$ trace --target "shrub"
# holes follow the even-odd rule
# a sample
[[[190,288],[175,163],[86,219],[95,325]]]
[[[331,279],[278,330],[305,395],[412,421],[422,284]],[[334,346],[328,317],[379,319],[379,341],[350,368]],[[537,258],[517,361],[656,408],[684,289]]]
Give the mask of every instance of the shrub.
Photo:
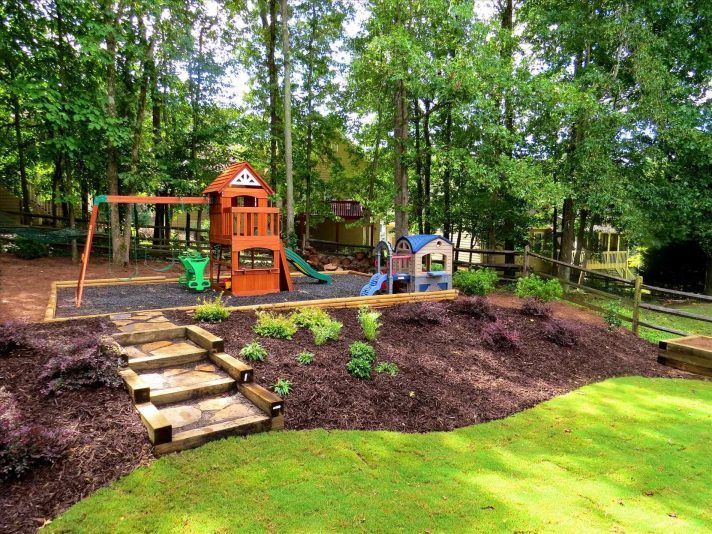
[[[374,348],[366,342],[356,341],[349,346],[350,360],[346,366],[349,373],[356,378],[363,379],[369,379],[371,375],[372,365],[375,360],[376,356]]]
[[[568,323],[556,321],[548,321],[544,327],[544,338],[562,347],[572,347],[576,345],[579,335],[579,331],[577,327]]]
[[[291,318],[296,326],[310,328],[316,325],[323,324],[331,320],[331,318],[327,312],[321,308],[311,307],[307,307],[303,308],[300,308],[292,313]]]
[[[524,277],[520,277],[516,282],[515,293],[519,298],[535,298],[545,302],[560,298],[563,294],[563,290],[558,280],[552,279],[545,281],[534,273]]]
[[[267,351],[258,341],[253,341],[242,348],[239,353],[240,355],[248,360],[253,361],[264,361],[268,355]]]
[[[404,304],[391,309],[396,320],[406,324],[421,326],[441,325],[447,322],[447,309],[443,303],[435,302],[426,304],[420,303],[412,303]]]
[[[496,271],[488,268],[484,268],[471,271],[455,271],[453,278],[453,286],[467,295],[485,295],[493,291],[498,278]]]
[[[623,322],[620,316],[622,310],[622,306],[620,302],[616,300],[614,300],[605,304],[603,308],[602,317],[607,325],[609,330],[616,330],[622,326]]]
[[[47,244],[22,236],[18,236],[14,241],[12,251],[17,257],[28,260],[49,256],[49,247]]]
[[[292,385],[290,381],[285,379],[278,379],[275,384],[273,384],[272,388],[274,392],[281,396],[286,396],[290,394],[292,390]]]
[[[72,391],[87,388],[95,388],[106,387],[117,388],[122,386],[123,382],[117,371],[117,364],[125,363],[123,352],[119,349],[117,354],[113,343],[105,341],[100,346],[95,338],[87,338],[69,347],[65,353],[51,358],[46,364],[39,378],[41,382],[45,383],[44,393],[49,395],[58,394],[63,391]],[[117,356],[121,359],[117,362]]]
[[[211,300],[204,297],[201,302],[196,308],[193,315],[194,318],[199,321],[215,323],[224,321],[228,319],[230,315],[230,312],[222,299],[222,293]]]
[[[376,356],[375,350],[370,344],[363,342],[359,341],[355,341],[350,345],[349,350],[350,355],[352,359],[362,359],[367,361],[370,363],[374,363]]]
[[[452,311],[460,315],[463,315],[477,319],[485,319],[491,321],[495,320],[495,314],[490,304],[485,297],[475,297],[471,298],[465,297],[460,297],[453,302],[450,307]]]
[[[370,341],[374,341],[376,338],[381,324],[378,320],[382,313],[370,309],[368,306],[360,306],[358,314],[358,319],[362,329],[365,338]]]
[[[551,318],[553,311],[550,305],[538,299],[529,297],[524,300],[521,310],[522,313],[529,316],[543,318]]]
[[[26,341],[24,333],[24,324],[16,321],[8,321],[0,324],[0,357],[6,356],[11,352],[25,345]]]
[[[312,363],[314,358],[314,354],[310,352],[306,351],[303,351],[296,356],[296,360],[301,364],[304,365],[308,365]]]
[[[257,312],[257,322],[253,327],[253,331],[260,336],[281,339],[292,339],[292,337],[297,331],[297,327],[292,318],[292,317],[280,314],[275,314],[268,312]]]
[[[4,388],[0,388],[0,483],[20,478],[34,468],[41,465],[53,463],[63,455],[69,444],[72,435],[67,431],[59,431],[21,423],[21,417],[14,398]]]
[[[329,319],[328,321],[321,324],[317,324],[311,327],[310,330],[314,336],[314,343],[318,346],[323,344],[330,340],[337,340],[340,334],[343,324],[337,320]]]
[[[396,376],[399,370],[397,364],[390,362],[380,362],[376,367],[376,372],[380,374],[385,372],[386,373],[393,377]]]
[[[518,332],[509,328],[506,324],[498,320],[485,324],[482,330],[481,335],[483,343],[490,348],[503,350],[516,348],[518,346],[519,336]]]
[[[352,359],[347,363],[346,367],[349,373],[356,378],[361,379],[369,379],[371,375],[371,362],[366,360],[356,358],[358,359]]]

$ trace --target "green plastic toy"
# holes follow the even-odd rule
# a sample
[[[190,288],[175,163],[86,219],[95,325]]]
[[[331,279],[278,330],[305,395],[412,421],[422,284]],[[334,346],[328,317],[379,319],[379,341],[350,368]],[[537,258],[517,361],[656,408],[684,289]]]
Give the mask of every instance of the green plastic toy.
[[[209,256],[204,255],[197,251],[190,250],[177,257],[185,269],[184,275],[180,276],[178,282],[191,289],[201,292],[210,287],[210,281],[204,278],[204,273],[205,269],[209,262]]]

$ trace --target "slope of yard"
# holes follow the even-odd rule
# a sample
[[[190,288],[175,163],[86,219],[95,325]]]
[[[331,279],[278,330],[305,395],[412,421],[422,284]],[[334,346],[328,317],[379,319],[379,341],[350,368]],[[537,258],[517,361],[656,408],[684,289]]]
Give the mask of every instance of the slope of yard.
[[[712,529],[712,510],[709,505],[712,464],[708,446],[712,439],[712,383],[692,380],[627,377],[590,385],[502,420],[446,432],[413,434],[379,431],[288,431],[214,442],[199,449],[167,457],[138,470],[74,506],[48,527],[55,531],[92,531],[98,526],[109,531],[196,532],[235,530],[305,531],[336,530],[386,531],[465,530],[557,530],[702,531]]]

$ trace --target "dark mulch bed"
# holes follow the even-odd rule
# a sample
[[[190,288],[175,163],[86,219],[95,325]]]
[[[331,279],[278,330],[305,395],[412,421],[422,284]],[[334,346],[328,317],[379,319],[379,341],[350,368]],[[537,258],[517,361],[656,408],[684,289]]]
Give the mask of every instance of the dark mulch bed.
[[[162,283],[158,284],[132,284],[109,286],[89,286],[85,288],[81,309],[76,309],[74,301],[74,288],[58,288],[56,313],[57,317],[73,317],[116,312],[122,312],[196,305],[199,298],[215,298],[220,293],[210,290],[200,293],[190,291],[178,283]],[[332,276],[333,281],[331,285],[323,284],[312,278],[304,276],[293,276],[294,292],[280,292],[266,295],[249,297],[237,297],[224,293],[224,301],[230,306],[236,306],[357,296],[364,285],[368,282],[368,278],[362,276],[346,274]]]
[[[302,328],[291,340],[259,339],[269,352],[267,361],[254,363],[256,382],[267,387],[280,378],[292,381],[293,391],[287,398],[286,427],[290,429],[322,428],[337,429],[384,429],[414,432],[445,430],[504,417],[589,383],[616,376],[633,375],[669,377],[686,375],[656,363],[656,347],[626,331],[612,332],[601,326],[568,321],[564,318],[550,319],[574,328],[577,345],[571,348],[561,347],[546,339],[545,319],[531,318],[514,309],[493,306],[492,310],[508,331],[519,332],[518,348],[491,349],[483,345],[481,332],[490,321],[454,313],[455,304],[430,304],[428,316],[442,317],[444,324],[420,326],[403,322],[411,315],[405,305],[383,309],[381,332],[375,345],[379,360],[395,362],[400,370],[396,377],[374,373],[372,379],[365,381],[352,378],[346,371],[349,343],[361,338],[355,310],[334,310],[329,313],[344,323],[341,340],[314,347],[311,334]],[[252,329],[254,313],[234,313],[224,324],[203,326],[226,340],[226,351],[236,356],[243,345],[255,338]],[[294,358],[302,349],[315,353],[314,362],[308,366],[299,365]],[[173,320],[189,323],[191,318],[185,313],[174,312]]]
[[[47,430],[65,431],[69,434],[66,453],[53,464],[37,467],[22,478],[11,482],[0,482],[0,532],[33,532],[45,522],[92,492],[149,461],[152,457],[151,447],[144,428],[136,414],[128,395],[123,388],[104,388],[65,392],[55,396],[47,396],[40,391],[45,387],[38,379],[55,345],[71,346],[79,340],[112,330],[107,322],[98,319],[63,323],[17,325],[17,331],[31,336],[49,348],[45,352],[20,347],[0,357],[0,383],[16,400],[23,424],[35,424]]]

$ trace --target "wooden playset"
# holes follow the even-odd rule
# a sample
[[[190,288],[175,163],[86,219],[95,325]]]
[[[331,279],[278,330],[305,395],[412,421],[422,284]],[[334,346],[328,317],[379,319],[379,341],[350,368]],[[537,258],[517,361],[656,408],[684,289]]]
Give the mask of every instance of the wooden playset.
[[[96,229],[99,207],[102,203],[113,204],[205,204],[210,206],[210,230],[209,237],[211,253],[209,265],[209,282],[203,279],[202,274],[206,262],[185,258],[186,273],[181,282],[191,289],[201,290],[209,286],[219,290],[229,290],[234,296],[253,296],[282,291],[291,291],[293,287],[287,262],[291,263],[304,274],[324,283],[331,284],[331,277],[315,270],[297,254],[283,246],[280,235],[280,218],[279,209],[271,205],[272,189],[247,161],[228,166],[203,192],[203,197],[162,197],[107,195],[95,197],[93,206],[75,294],[75,305],[80,308],[93,237]]]
[[[376,272],[361,290],[361,296],[373,295],[378,292],[397,293],[409,293],[448,290],[452,289],[453,255],[453,247],[451,242],[439,235],[431,234],[419,234],[399,237],[394,248],[386,241],[379,242],[376,247]]]

